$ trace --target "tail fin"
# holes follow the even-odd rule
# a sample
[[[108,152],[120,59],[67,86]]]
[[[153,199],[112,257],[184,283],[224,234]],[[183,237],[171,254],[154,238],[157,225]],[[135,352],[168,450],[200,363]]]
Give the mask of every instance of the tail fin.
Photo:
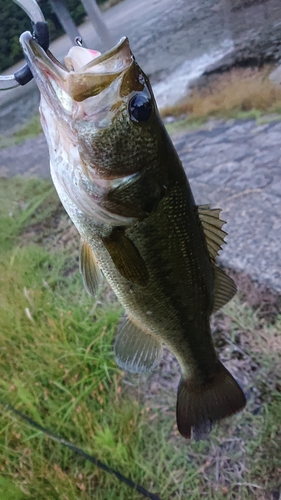
[[[211,381],[203,385],[192,379],[182,379],[178,388],[177,405],[177,421],[178,429],[181,435],[186,438],[190,438],[193,430],[193,437],[197,440],[206,438],[212,428],[215,421],[228,417],[238,412],[244,408],[246,403],[246,399],[244,393],[235,380],[225,367],[219,362],[218,368],[216,373]]]

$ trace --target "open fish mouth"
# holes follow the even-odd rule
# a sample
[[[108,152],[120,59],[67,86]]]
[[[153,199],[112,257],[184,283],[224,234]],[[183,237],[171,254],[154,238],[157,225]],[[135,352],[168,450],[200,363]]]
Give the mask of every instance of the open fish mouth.
[[[107,131],[114,129],[115,123],[119,124],[117,117],[128,114],[127,101],[146,85],[145,80],[130,50],[129,41],[125,36],[118,44],[104,54],[75,45],[69,51],[64,60],[64,65],[54,57],[50,50],[44,51],[28,31],[21,35],[20,40],[25,56],[41,95],[40,110],[41,122],[49,148],[52,178],[61,199],[66,200],[77,210],[103,224],[110,224],[114,226],[127,225],[136,219],[136,215],[115,213],[115,207],[105,206],[104,201],[108,193],[135,182],[139,175],[135,162],[131,161],[129,168],[117,161],[117,168],[111,168],[112,132]],[[128,147],[127,137],[120,130],[121,141]],[[135,143],[131,146],[135,149]]]
[[[72,47],[65,58],[65,66],[61,64],[49,50],[46,53],[34,39],[30,32],[24,32],[19,39],[26,59],[42,95],[48,93],[52,87],[53,98],[55,93],[61,102],[62,96],[62,92],[69,96],[73,100],[80,102],[88,98],[99,94],[105,89],[125,71],[132,65],[134,59],[130,49],[128,38],[123,37],[117,45],[103,54],[96,51],[77,46]]]

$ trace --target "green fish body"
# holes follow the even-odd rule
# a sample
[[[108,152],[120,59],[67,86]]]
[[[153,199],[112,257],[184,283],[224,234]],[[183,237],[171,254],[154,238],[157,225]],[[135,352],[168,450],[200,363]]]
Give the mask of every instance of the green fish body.
[[[213,345],[210,328],[210,315],[230,300],[236,292],[235,283],[216,266],[215,260],[224,240],[223,222],[219,217],[219,210],[196,205],[187,179],[179,158],[160,118],[149,81],[135,61],[126,38],[106,54],[91,57],[86,49],[73,48],[66,59],[66,69],[47,55],[26,32],[21,38],[23,49],[41,93],[41,116],[43,128],[49,145],[52,178],[62,202],[81,235],[80,269],[86,290],[94,296],[104,274],[127,312],[118,329],[114,347],[117,363],[126,370],[138,373],[153,369],[161,359],[164,342],[180,362],[182,377],[178,390],[177,421],[180,433],[188,439],[192,433],[197,439],[206,436],[215,421],[233,414],[245,407],[245,396],[235,380],[218,359]]]

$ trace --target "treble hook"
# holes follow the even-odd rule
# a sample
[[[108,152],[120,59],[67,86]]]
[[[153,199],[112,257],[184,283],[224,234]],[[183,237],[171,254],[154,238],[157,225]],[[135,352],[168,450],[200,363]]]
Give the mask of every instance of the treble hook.
[[[48,26],[46,22],[43,14],[40,8],[35,0],[13,0],[16,4],[20,6],[27,14],[32,22],[33,28],[33,37],[42,48],[46,51],[49,46],[49,33]],[[32,73],[28,65],[26,63],[21,69],[17,71],[12,75],[0,75],[0,90],[5,90],[14,88],[20,85],[24,85],[30,81],[33,77]]]

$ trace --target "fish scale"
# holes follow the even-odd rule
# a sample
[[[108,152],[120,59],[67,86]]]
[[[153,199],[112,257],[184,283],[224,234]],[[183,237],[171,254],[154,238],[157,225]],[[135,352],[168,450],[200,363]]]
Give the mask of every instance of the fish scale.
[[[27,60],[42,96],[40,107],[42,123],[49,148],[53,181],[64,206],[81,235],[80,269],[86,291],[94,295],[99,285],[102,271],[125,309],[126,314],[120,323],[114,344],[115,358],[121,368],[137,373],[154,369],[162,356],[162,344],[165,343],[178,359],[182,374],[177,397],[177,421],[179,432],[186,438],[193,436],[197,439],[206,437],[215,421],[234,414],[245,406],[245,396],[235,380],[218,359],[212,340],[210,329],[210,315],[230,300],[236,292],[235,284],[216,264],[215,260],[226,234],[222,229],[224,222],[219,219],[220,210],[211,208],[207,205],[197,207],[180,160],[161,120],[148,78],[137,64],[131,52],[128,40],[124,37],[118,45],[106,53],[99,55],[72,50],[68,53],[66,69],[52,57],[45,53],[31,36],[26,33],[21,36],[21,43]],[[82,60],[89,61],[83,66]]]

